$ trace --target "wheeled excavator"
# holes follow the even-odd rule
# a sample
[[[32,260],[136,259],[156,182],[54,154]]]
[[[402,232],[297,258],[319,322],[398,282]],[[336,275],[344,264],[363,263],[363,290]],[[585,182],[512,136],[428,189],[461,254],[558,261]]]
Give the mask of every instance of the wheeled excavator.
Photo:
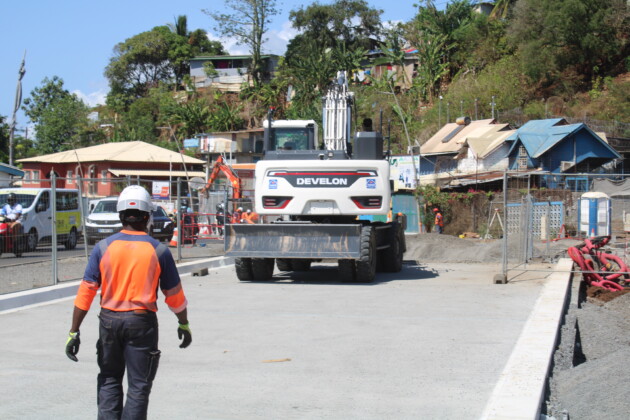
[[[264,157],[255,164],[255,211],[268,220],[276,218],[273,222],[258,224],[234,224],[226,226],[225,255],[235,257],[236,276],[242,281],[263,281],[271,279],[276,265],[280,271],[308,271],[314,262],[337,261],[340,280],[346,282],[373,282],[376,271],[397,272],[401,270],[405,249],[404,216],[398,215],[388,222],[373,221],[364,216],[387,215],[391,213],[391,192],[389,152],[384,150],[383,136],[379,132],[369,131],[358,132],[351,139],[353,92],[349,91],[344,72],[340,72],[323,99],[323,142],[319,141],[318,124],[313,120],[273,120],[273,109],[269,112],[264,124]]]

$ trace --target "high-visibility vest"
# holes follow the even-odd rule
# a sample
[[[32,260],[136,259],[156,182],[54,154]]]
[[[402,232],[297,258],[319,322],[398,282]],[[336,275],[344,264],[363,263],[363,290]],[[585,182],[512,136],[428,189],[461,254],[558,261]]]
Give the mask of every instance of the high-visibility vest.
[[[435,215],[435,225],[442,227],[444,226],[443,220],[443,216],[442,216],[441,212],[437,212]]]

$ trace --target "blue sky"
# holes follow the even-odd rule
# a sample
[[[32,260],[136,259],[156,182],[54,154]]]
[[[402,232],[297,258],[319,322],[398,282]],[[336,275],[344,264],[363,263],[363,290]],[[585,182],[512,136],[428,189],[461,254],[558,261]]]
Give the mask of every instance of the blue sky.
[[[156,26],[174,22],[176,15],[187,15],[189,31],[200,28],[212,33],[212,20],[200,10],[204,9],[225,10],[223,0],[150,0],[113,0],[99,1],[77,0],[5,0],[0,8],[0,55],[2,62],[0,69],[0,114],[10,120],[13,108],[18,71],[23,55],[26,50],[26,73],[23,82],[23,99],[47,77],[59,76],[63,79],[65,88],[75,93],[90,105],[102,102],[108,90],[108,85],[103,73],[117,43]],[[277,0],[282,13],[274,17],[271,29],[267,35],[270,39],[265,52],[283,54],[288,40],[295,34],[288,21],[289,11],[309,3],[298,0]],[[368,0],[370,6],[384,10],[382,21],[408,21],[415,13],[414,0]],[[224,43],[231,53],[244,53],[246,48]],[[21,112],[18,116],[18,127],[23,127],[28,123]],[[331,3],[327,0],[321,0],[322,4]]]

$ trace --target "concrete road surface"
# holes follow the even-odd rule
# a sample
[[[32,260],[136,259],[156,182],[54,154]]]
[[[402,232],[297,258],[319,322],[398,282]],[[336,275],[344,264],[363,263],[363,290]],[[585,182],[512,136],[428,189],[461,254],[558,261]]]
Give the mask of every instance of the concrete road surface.
[[[479,419],[545,282],[546,273],[529,273],[504,286],[491,283],[497,266],[461,264],[406,265],[401,273],[378,275],[375,284],[345,284],[337,282],[337,271],[333,266],[314,265],[312,272],[277,274],[272,282],[238,282],[232,267],[212,269],[206,277],[183,276],[184,288],[189,300],[189,315],[194,341],[188,349],[178,349],[175,317],[160,299],[160,366],[151,396],[149,419]],[[0,419],[96,419],[96,377],[97,304],[96,300],[82,327],[79,363],[69,361],[63,351],[71,316],[72,299],[65,300],[0,315],[2,337],[0,347]]]

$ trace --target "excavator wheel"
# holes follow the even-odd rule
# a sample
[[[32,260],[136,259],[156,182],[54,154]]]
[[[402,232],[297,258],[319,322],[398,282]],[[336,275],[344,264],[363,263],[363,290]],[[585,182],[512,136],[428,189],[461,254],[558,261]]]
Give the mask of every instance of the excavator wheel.
[[[386,272],[399,272],[402,270],[403,260],[404,234],[402,231],[402,227],[398,222],[393,222],[388,236],[390,245],[389,247],[379,252],[378,257],[382,267],[382,270]]]
[[[367,283],[373,282],[375,278],[376,268],[376,259],[377,255],[375,231],[372,226],[363,226],[361,233],[361,256],[359,260],[356,260],[356,282]]]
[[[254,280],[259,281],[264,281],[272,279],[274,268],[274,262],[275,262],[273,258],[253,258],[251,262],[252,271]]]
[[[295,259],[291,261],[291,266],[292,270],[297,271],[309,271],[311,266],[311,261],[306,259]]]
[[[341,282],[356,282],[356,267],[355,260],[349,259],[342,259],[338,261],[339,277]]]
[[[235,258],[235,268],[237,276],[240,281],[250,281],[254,279],[252,268],[252,258]]]
[[[278,258],[277,260],[276,258],[276,263],[278,270],[283,271],[291,271],[292,269],[291,259],[284,259]]]

